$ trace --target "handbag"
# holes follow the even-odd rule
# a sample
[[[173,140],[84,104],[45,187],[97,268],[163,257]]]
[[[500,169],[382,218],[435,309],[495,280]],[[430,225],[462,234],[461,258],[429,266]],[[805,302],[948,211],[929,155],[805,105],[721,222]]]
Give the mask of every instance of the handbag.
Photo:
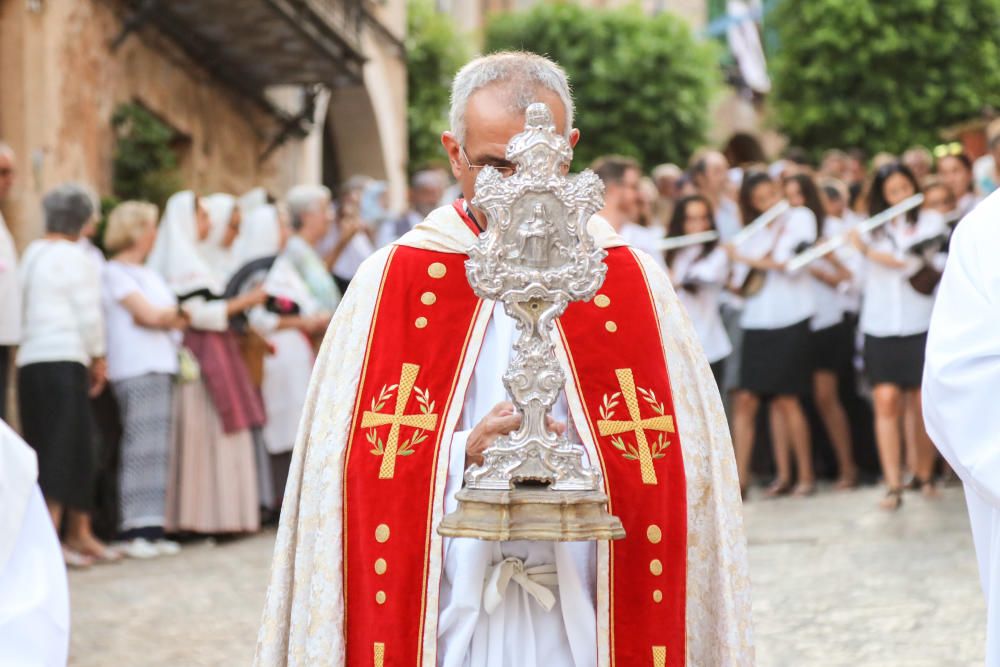
[[[196,358],[189,348],[183,346],[178,349],[178,365],[177,382],[183,384],[196,382],[201,379],[201,372],[200,365]]]

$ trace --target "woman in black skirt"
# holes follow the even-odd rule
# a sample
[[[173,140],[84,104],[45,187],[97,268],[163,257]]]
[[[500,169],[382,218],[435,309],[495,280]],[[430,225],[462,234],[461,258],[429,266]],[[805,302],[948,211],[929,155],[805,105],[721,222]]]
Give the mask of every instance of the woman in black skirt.
[[[813,402],[825,428],[838,463],[839,477],[835,485],[838,489],[854,488],[857,481],[857,469],[854,460],[850,426],[847,414],[839,396],[838,375],[852,363],[853,348],[853,330],[845,315],[844,291],[854,277],[849,265],[857,254],[852,248],[846,247],[808,265],[815,297],[815,312],[810,323],[812,362]],[[803,172],[786,178],[784,185],[785,196],[791,206],[803,206],[812,211],[817,220],[823,220],[821,237],[829,238],[845,232],[846,225],[841,218],[828,216],[817,186],[811,177]],[[832,196],[841,196],[835,189]]]
[[[796,253],[815,242],[817,235],[817,219],[809,209],[801,206],[791,208],[768,227],[739,246],[727,245],[731,259],[759,272],[763,285],[754,293],[743,292],[747,298],[741,319],[743,336],[739,391],[734,395],[733,435],[741,484],[745,491],[748,486],[757,412],[762,399],[771,398],[770,419],[777,475],[767,492],[770,497],[793,491],[791,457],[793,451],[797,462],[797,485],[793,488],[796,495],[812,494],[814,487],[809,427],[799,399],[811,390],[810,335],[809,323],[814,311],[812,286],[807,272],[788,273],[785,265]],[[780,194],[776,183],[765,172],[751,172],[745,176],[740,193],[740,203],[744,221],[749,222],[780,201]]]
[[[865,367],[873,392],[876,438],[887,494],[880,505],[887,510],[898,509],[902,501],[902,471],[901,454],[904,431],[915,460],[908,462],[924,494],[931,497],[936,495],[933,476],[936,453],[923,425],[920,390],[924,361],[924,351],[934,298],[917,291],[909,280],[922,266],[923,260],[911,250],[918,244],[946,236],[946,227],[942,215],[926,208],[918,212],[915,208],[867,235],[852,234],[851,241],[866,259],[864,298],[859,327],[865,335]],[[869,195],[869,214],[876,215],[920,191],[917,181],[908,168],[897,162],[880,167],[874,178]]]
[[[122,556],[99,541],[92,532],[89,514],[95,495],[96,447],[89,398],[102,390],[106,382],[104,327],[101,314],[99,267],[77,242],[82,228],[94,211],[89,193],[77,185],[63,185],[47,193],[43,199],[46,234],[29,245],[20,264],[24,321],[21,343],[17,356],[20,417],[25,440],[38,452],[39,483],[58,532],[66,511],[64,557],[68,566],[85,566],[97,561],[116,561]]]

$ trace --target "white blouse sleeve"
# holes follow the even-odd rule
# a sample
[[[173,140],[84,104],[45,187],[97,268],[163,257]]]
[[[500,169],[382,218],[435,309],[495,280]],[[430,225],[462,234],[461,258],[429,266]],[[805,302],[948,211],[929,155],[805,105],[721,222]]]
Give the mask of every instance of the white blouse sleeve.
[[[722,247],[717,247],[706,256],[694,262],[687,271],[685,279],[706,285],[724,285],[729,269],[728,257]]]
[[[815,242],[817,237],[817,225],[815,216],[808,208],[798,207],[789,211],[784,230],[775,246],[772,257],[776,262],[783,263],[787,262],[798,253],[803,245],[809,245]]]
[[[196,297],[186,300],[182,305],[182,309],[190,316],[192,328],[207,331],[214,331],[218,332],[225,331],[229,326],[227,310],[227,304],[225,300],[206,300],[200,297]]]

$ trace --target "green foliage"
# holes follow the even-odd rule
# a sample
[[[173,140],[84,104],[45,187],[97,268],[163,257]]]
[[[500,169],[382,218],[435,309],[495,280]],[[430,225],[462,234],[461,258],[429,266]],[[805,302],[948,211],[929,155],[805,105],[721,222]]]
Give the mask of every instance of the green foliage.
[[[525,49],[549,56],[565,67],[573,87],[577,110],[576,123],[583,137],[576,149],[576,165],[586,165],[601,154],[616,153],[636,157],[647,169],[666,161],[685,164],[692,152],[704,142],[710,99],[718,84],[717,51],[713,43],[696,40],[685,21],[667,12],[650,18],[634,7],[612,10],[588,10],[566,2],[542,3],[529,12],[499,15],[489,23],[486,35],[486,50]]]
[[[449,98],[451,81],[455,73],[468,59],[466,41],[458,34],[450,17],[435,10],[433,0],[408,0],[407,65],[408,100],[407,115],[409,142],[409,162],[413,171],[433,165],[447,166],[447,157],[440,143],[440,133],[448,127]]]
[[[777,29],[780,47],[772,60],[776,121],[793,143],[817,152],[826,148],[859,146],[873,152],[882,150],[898,152],[913,144],[936,144],[941,128],[978,116],[985,106],[1000,107],[1000,0],[964,0],[958,3],[935,0],[779,0],[767,20]]]
[[[139,104],[125,104],[118,107],[112,118],[117,140],[113,160],[113,193],[118,200],[136,199],[149,201],[162,207],[170,195],[181,188],[176,155],[171,146],[175,136],[175,131]]]

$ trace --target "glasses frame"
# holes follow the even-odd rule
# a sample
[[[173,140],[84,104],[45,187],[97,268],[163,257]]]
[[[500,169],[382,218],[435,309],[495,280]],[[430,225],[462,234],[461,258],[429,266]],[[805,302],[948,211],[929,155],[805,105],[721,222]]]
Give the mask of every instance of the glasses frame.
[[[467,167],[470,171],[481,170],[489,165],[500,173],[501,178],[508,178],[518,171],[516,166],[499,166],[482,164],[478,165],[472,163],[463,145],[459,144],[460,153],[467,164]]]

